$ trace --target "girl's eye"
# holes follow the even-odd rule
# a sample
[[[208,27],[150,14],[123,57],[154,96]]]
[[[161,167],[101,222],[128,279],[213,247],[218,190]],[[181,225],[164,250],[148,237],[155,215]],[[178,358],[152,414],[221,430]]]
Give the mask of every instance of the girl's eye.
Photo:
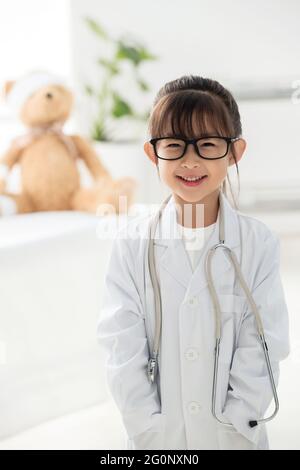
[[[167,147],[172,147],[173,146],[177,147],[180,146],[179,144],[175,143],[171,144],[168,144]]]
[[[215,146],[215,144],[211,142],[204,142],[206,143],[202,143],[201,146],[207,146],[205,147],[211,146]]]

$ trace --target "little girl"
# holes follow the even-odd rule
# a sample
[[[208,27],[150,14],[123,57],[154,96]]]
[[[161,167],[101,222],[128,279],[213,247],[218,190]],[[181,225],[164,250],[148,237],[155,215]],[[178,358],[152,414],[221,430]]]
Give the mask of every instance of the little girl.
[[[225,243],[236,255],[242,273],[260,313],[275,382],[278,387],[279,364],[289,353],[288,313],[280,275],[280,245],[278,237],[263,222],[243,214],[231,206],[226,196],[227,168],[242,159],[245,148],[238,106],[231,93],[216,81],[198,76],[184,76],[164,85],[156,96],[149,123],[150,140],[144,144],[145,153],[156,167],[163,182],[170,190],[171,194],[160,219],[154,239],[155,264],[160,290],[162,313],[161,335],[157,381],[149,380],[147,369],[155,327],[155,304],[148,263],[149,225],[153,216],[136,217],[119,230],[114,240],[105,281],[105,291],[97,331],[99,341],[108,353],[106,369],[109,388],[120,412],[127,436],[127,449],[269,449],[265,423],[250,428],[249,421],[263,418],[273,398],[269,375],[252,308],[235,274],[235,270],[222,249],[216,250],[212,265],[212,274],[221,309],[221,336],[216,399],[217,420],[212,413],[212,394],[215,342],[215,325],[214,308],[205,274],[204,260],[207,251],[219,241],[220,201],[224,209]]]

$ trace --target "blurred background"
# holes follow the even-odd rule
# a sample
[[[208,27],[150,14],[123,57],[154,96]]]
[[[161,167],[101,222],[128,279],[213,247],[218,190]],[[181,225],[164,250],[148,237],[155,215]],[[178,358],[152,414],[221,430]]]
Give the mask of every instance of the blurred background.
[[[263,221],[281,237],[281,271],[291,322],[291,355],[282,363],[279,391],[281,407],[279,417],[269,424],[270,447],[274,449],[299,449],[300,384],[300,307],[295,294],[300,281],[300,34],[299,26],[300,5],[297,0],[210,1],[206,0],[167,1],[107,0],[12,0],[0,3],[1,87],[31,71],[44,70],[63,77],[74,95],[74,106],[64,129],[65,134],[78,134],[87,140],[114,179],[130,176],[138,182],[134,203],[143,211],[149,204],[157,204],[168,194],[143,150],[143,142],[148,139],[147,118],[155,95],[163,84],[188,73],[216,79],[231,91],[238,102],[247,149],[239,165],[240,179],[239,210]],[[118,411],[111,398],[105,382],[104,355],[96,340],[96,324],[101,305],[103,281],[112,241],[101,236],[107,220],[89,212],[65,210],[3,216],[0,221],[0,449],[22,448],[27,449],[124,449],[124,433]],[[0,108],[0,159],[14,138],[27,132],[25,126],[8,105],[3,90]],[[8,176],[7,185],[11,192],[20,191],[20,167],[16,164]],[[78,162],[81,184],[88,189],[93,183],[91,176],[82,162]],[[230,167],[230,181],[237,191],[236,169]],[[126,215],[110,216],[110,222],[126,223]]]

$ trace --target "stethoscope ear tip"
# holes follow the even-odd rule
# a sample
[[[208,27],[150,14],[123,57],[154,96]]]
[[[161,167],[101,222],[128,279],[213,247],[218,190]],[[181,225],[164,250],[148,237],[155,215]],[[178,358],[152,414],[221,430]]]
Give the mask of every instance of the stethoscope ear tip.
[[[258,425],[258,422],[253,420],[254,421],[249,421],[249,426],[252,428]]]

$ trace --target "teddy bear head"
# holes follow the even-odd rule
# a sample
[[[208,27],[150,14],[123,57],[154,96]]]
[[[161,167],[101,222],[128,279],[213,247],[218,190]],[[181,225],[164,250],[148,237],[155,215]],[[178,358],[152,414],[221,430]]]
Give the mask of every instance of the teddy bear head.
[[[56,123],[64,123],[68,118],[71,112],[73,105],[73,94],[70,89],[66,86],[62,79],[53,75],[45,73],[32,73],[15,82],[6,82],[5,92],[9,106],[15,111],[25,126],[30,127],[43,127],[50,126]]]
[[[27,99],[21,108],[19,115],[23,123],[27,126],[41,126],[54,124],[56,122],[65,122],[69,117],[72,106],[73,99],[72,95],[68,89],[59,85],[49,85],[41,88],[29,97]]]

